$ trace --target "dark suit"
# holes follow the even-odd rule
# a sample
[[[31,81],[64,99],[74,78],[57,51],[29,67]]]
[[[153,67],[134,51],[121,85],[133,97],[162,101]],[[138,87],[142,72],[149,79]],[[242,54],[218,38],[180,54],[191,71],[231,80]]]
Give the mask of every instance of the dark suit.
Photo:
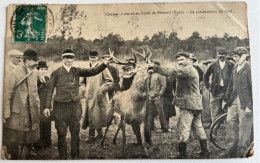
[[[219,60],[217,60],[217,61],[211,64],[207,70],[204,75],[204,82],[206,87],[211,93],[212,94],[211,109],[212,122],[219,116],[222,114],[222,103],[224,99],[225,93],[227,89],[228,83],[231,77],[232,70],[234,65],[230,61],[226,60],[223,69],[221,69],[219,62]],[[212,75],[211,85],[210,83],[209,78]],[[223,81],[222,86],[221,84],[221,80]]]
[[[225,147],[230,154],[234,151],[238,151],[239,156],[243,156],[243,155],[251,142],[251,131],[253,124],[253,112],[248,113],[244,110],[247,108],[251,110],[253,109],[252,91],[251,72],[250,66],[246,63],[243,68],[237,71],[237,64],[234,68],[232,74],[231,79],[229,83],[227,92],[225,97],[228,101],[227,103],[231,105],[228,109],[226,126]]]

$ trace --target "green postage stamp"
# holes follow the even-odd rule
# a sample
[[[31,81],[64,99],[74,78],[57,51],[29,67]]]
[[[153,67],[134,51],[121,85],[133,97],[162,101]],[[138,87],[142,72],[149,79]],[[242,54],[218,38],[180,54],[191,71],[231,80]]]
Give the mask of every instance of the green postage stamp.
[[[15,28],[13,30],[14,34],[14,42],[35,42],[44,43],[46,39],[46,24],[47,10],[47,6],[45,5],[17,5],[13,16],[16,19],[12,21],[15,23],[13,27]]]

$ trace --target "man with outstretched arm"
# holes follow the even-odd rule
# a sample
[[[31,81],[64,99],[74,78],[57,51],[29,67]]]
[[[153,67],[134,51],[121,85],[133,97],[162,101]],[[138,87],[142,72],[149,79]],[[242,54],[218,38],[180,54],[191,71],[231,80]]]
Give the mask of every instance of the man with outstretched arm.
[[[110,59],[106,60],[102,63],[97,66],[93,68],[84,69],[78,68],[72,66],[75,56],[74,52],[70,49],[66,49],[62,55],[62,59],[63,65],[57,69],[53,71],[49,84],[46,100],[46,108],[44,111],[45,116],[49,117],[50,115],[51,102],[54,89],[56,88],[56,94],[54,98],[53,107],[53,115],[58,136],[58,143],[59,155],[60,159],[67,159],[67,145],[66,140],[67,130],[68,126],[70,131],[71,137],[71,151],[72,159],[79,159],[79,139],[80,125],[80,121],[82,114],[82,109],[80,106],[79,83],[79,77],[87,77],[96,75],[101,72],[106,68],[108,63]]]
[[[191,129],[195,137],[200,140],[200,144],[201,150],[200,156],[203,158],[209,158],[210,155],[207,148],[207,138],[204,129],[202,125],[201,118],[202,109],[201,98],[199,88],[199,76],[196,70],[190,63],[189,59],[190,55],[185,52],[179,52],[176,57],[178,66],[174,66],[165,68],[155,65],[154,71],[160,74],[177,78],[177,85],[175,99],[175,105],[180,108],[179,115],[177,123],[177,127],[179,136],[179,155],[175,158],[179,159],[183,159],[187,158],[186,153],[186,146],[189,140],[190,134]]]

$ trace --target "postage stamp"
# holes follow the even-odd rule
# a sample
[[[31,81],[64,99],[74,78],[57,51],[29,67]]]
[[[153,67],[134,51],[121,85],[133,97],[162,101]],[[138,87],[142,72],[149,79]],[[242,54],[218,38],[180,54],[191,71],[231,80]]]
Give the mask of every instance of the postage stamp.
[[[46,39],[46,26],[47,6],[45,5],[36,5],[38,6],[32,5],[17,5],[13,17],[15,14],[14,27],[14,42],[35,42],[44,43]]]

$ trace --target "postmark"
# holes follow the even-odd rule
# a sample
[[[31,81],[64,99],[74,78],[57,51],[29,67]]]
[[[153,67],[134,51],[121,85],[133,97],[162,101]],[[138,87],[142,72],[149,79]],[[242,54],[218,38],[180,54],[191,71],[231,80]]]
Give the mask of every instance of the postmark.
[[[16,5],[14,14],[12,18],[12,23],[11,27],[13,32],[13,41],[16,42],[21,42],[30,43],[34,42],[43,43],[46,41],[46,36],[47,6],[45,5]]]

